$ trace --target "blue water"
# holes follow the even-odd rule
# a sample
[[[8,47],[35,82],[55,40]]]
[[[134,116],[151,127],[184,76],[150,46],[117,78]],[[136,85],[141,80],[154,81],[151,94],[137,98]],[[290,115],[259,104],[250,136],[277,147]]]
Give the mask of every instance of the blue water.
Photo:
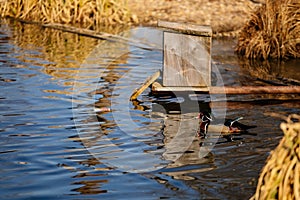
[[[244,123],[259,126],[246,135],[237,136],[233,142],[220,141],[206,157],[198,157],[199,143],[197,137],[191,141],[188,151],[182,152],[179,159],[172,159],[172,155],[165,154],[174,147],[172,128],[183,119],[188,122],[193,120],[197,112],[184,115],[169,115],[154,112],[154,107],[161,107],[153,96],[143,93],[136,104],[128,100],[133,90],[156,71],[162,68],[162,31],[152,28],[137,28],[123,31],[119,34],[136,42],[127,42],[98,40],[54,30],[2,20],[0,28],[0,187],[1,199],[247,199],[254,193],[258,176],[270,151],[275,148],[282,136],[279,124],[283,121],[273,113],[285,116],[291,113],[300,113],[299,99],[292,97],[284,101],[273,101],[267,100],[239,102],[228,102],[227,109],[227,117],[244,116]],[[213,44],[214,63],[222,74],[224,83],[230,85],[240,85],[249,82],[249,76],[238,62],[232,51],[232,43],[218,41]],[[195,134],[194,127],[184,123],[182,133],[189,135]],[[111,108],[112,112],[96,112],[101,107]],[[179,99],[165,99],[166,103]],[[141,48],[146,46],[153,50]]]

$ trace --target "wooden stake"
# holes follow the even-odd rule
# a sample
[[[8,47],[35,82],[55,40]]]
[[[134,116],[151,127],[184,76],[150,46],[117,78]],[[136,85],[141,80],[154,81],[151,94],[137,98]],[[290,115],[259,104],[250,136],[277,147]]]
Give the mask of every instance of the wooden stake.
[[[143,85],[134,91],[130,98],[131,102],[132,100],[136,100],[138,96],[152,84],[160,75],[160,71],[157,71],[157,72],[152,75],[153,76],[148,77],[148,78]]]

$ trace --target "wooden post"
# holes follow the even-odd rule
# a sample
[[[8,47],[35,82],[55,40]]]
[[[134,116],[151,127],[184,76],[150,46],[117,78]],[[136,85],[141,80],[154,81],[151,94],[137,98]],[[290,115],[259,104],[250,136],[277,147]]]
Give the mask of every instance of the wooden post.
[[[158,26],[168,29],[163,34],[164,63],[163,66],[163,87],[170,87],[175,86],[178,87],[209,87],[211,82],[211,41],[212,31],[210,27],[206,26],[171,22],[159,21]]]

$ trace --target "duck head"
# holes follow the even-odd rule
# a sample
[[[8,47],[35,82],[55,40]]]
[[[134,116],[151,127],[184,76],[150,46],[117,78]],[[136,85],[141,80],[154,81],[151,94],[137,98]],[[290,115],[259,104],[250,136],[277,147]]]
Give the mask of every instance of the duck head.
[[[198,136],[202,138],[205,138],[208,130],[208,127],[211,121],[213,121],[212,118],[211,114],[208,112],[200,112],[198,116],[199,120],[200,118],[201,120],[199,124],[199,128],[197,132]]]

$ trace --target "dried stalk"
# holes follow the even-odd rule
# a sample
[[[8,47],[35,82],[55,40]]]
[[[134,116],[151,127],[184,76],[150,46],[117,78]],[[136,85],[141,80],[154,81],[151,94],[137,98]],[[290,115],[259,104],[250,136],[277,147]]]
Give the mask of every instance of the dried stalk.
[[[75,0],[55,1],[33,0],[25,1],[17,0],[7,0],[0,3],[0,17],[8,17],[17,18],[23,20],[40,22],[47,23],[76,24],[80,24],[81,27],[95,29],[100,26],[106,25],[123,24],[129,23],[131,20],[131,16],[127,6],[127,0]]]
[[[299,0],[266,0],[266,4],[259,8],[252,16],[251,20],[247,22],[240,34],[238,44],[235,51],[240,55],[247,58],[257,58],[261,59],[276,58],[300,58],[300,4]]]
[[[300,157],[300,116],[295,114],[288,117],[287,123],[281,123],[281,128],[284,132],[284,136],[280,143],[277,147],[271,154],[268,159],[266,164],[259,178],[257,187],[255,195],[251,198],[252,200],[267,199],[280,199],[293,200],[300,199]]]

